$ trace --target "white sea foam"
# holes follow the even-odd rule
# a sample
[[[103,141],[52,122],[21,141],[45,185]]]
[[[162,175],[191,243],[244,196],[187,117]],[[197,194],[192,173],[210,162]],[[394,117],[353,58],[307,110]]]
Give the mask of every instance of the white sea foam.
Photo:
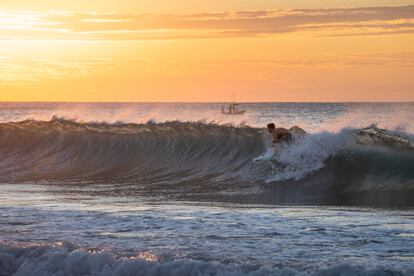
[[[413,145],[410,134],[403,132],[389,131],[380,129],[375,126],[361,129],[345,128],[337,132],[332,132],[324,131],[307,136],[302,139],[298,139],[292,144],[282,144],[276,149],[267,150],[266,153],[258,158],[260,160],[269,161],[274,160],[278,165],[274,171],[273,175],[267,178],[265,182],[282,181],[290,179],[299,180],[311,175],[325,167],[331,158],[341,157],[342,160],[349,159],[349,155],[355,152],[371,150],[371,155],[382,153],[376,146],[383,148],[403,148],[412,154]],[[395,152],[396,162],[398,157],[398,152]]]
[[[280,149],[277,150],[274,159],[278,162],[282,164],[281,170],[277,171],[277,174],[268,178],[266,182],[280,181],[291,179],[299,180],[319,170],[325,166],[327,159],[348,148],[353,144],[353,130],[349,129],[342,129],[339,133],[327,132],[323,132],[307,136],[303,139],[291,145],[282,144]]]
[[[26,247],[0,246],[0,275],[26,276],[33,275],[147,275],[175,275],[179,276],[194,275],[224,275],[228,276],[245,275],[259,276],[274,275],[288,276],[295,275],[368,275],[412,275],[414,270],[404,266],[397,268],[376,266],[370,263],[365,266],[348,264],[341,264],[329,267],[310,268],[306,266],[302,268],[291,268],[287,266],[277,267],[256,265],[247,263],[243,265],[238,264],[222,264],[216,261],[197,261],[189,259],[162,261],[146,258],[147,254],[140,253],[135,256],[121,257],[109,252],[95,252],[95,250],[80,249],[68,244],[62,246],[56,244],[52,246],[30,246]]]

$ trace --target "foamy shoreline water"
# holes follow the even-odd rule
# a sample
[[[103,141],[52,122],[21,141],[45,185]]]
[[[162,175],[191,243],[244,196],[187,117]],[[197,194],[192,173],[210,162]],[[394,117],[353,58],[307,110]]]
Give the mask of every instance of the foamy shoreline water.
[[[0,187],[3,195],[1,202],[1,247],[0,267],[5,271],[16,272],[18,276],[42,273],[96,274],[107,273],[111,275],[158,275],[163,273],[177,275],[237,275],[242,274],[253,275],[336,275],[340,273],[362,275],[373,275],[384,273],[411,275],[412,271],[413,253],[414,218],[412,209],[383,210],[370,208],[242,205],[213,203],[173,202],[158,203],[132,197],[110,197],[94,196],[75,198],[73,194],[58,194],[46,188],[39,189],[21,186]],[[23,195],[22,190],[31,190],[31,195]]]

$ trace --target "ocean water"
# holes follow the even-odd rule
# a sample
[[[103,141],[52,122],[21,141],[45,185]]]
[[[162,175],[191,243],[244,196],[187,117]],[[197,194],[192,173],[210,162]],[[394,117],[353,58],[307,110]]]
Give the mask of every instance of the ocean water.
[[[414,103],[249,103],[239,107],[246,110],[244,115],[231,116],[221,114],[221,103],[0,103],[0,275],[414,275]],[[272,149],[270,137],[264,126],[270,122],[287,129],[298,125],[309,134]]]

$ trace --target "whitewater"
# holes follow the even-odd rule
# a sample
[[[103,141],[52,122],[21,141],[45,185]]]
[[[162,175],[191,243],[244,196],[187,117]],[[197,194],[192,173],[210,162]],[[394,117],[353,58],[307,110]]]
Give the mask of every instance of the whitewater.
[[[246,114],[234,116],[222,115],[219,103],[0,103],[0,275],[414,275],[414,103],[245,103]],[[308,134],[273,149],[265,126],[271,122],[281,127],[301,126]]]

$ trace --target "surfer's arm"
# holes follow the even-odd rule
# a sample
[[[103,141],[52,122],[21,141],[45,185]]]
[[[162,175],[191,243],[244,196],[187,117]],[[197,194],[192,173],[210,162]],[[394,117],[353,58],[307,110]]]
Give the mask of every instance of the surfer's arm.
[[[279,138],[275,137],[274,139],[273,137],[272,143],[272,147],[277,147],[277,146],[279,143]]]
[[[274,132],[273,134],[272,132],[272,138],[273,136],[272,142],[273,146],[277,144],[279,141],[279,137],[278,133]]]

